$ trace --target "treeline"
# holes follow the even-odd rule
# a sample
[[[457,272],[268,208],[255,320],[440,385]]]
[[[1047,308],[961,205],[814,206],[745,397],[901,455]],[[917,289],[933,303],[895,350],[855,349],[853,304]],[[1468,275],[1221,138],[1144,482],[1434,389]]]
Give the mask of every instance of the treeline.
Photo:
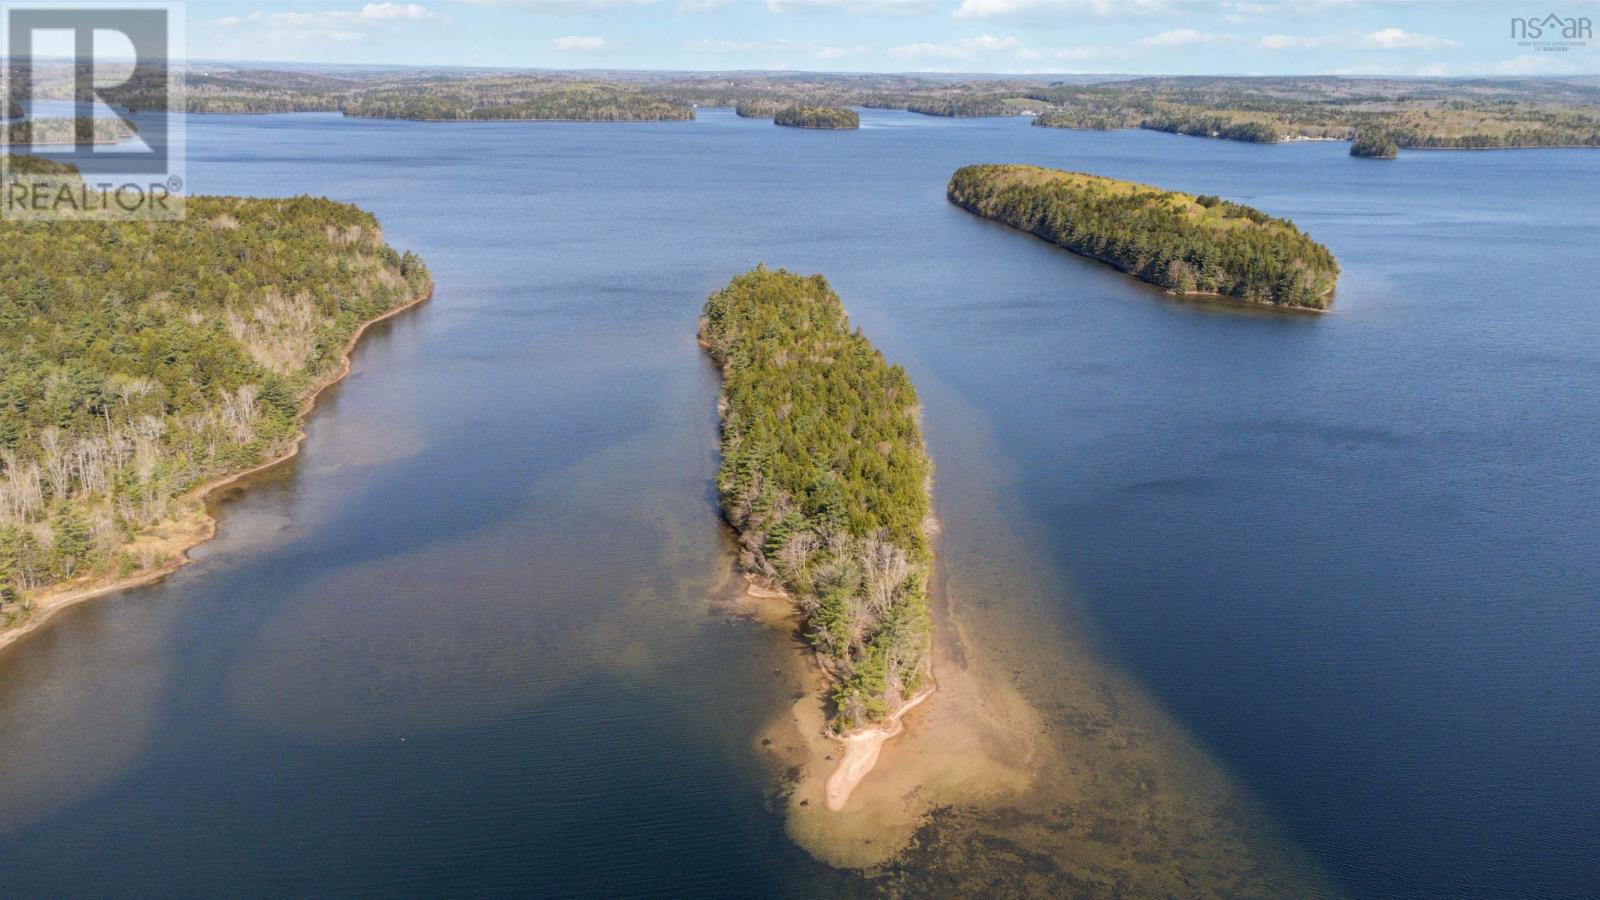
[[[1034,234],[1060,246],[1107,263],[1147,281],[1180,293],[1212,293],[1254,303],[1324,310],[1340,269],[1330,251],[1298,230],[1292,222],[1210,195],[1195,196],[1097,176],[1019,165],[977,165],[957,170],[948,187],[949,200],[972,212]]]
[[[427,270],[417,258],[386,246],[373,216],[352,206],[317,198],[261,199],[194,197],[182,222],[0,222],[0,619],[25,612],[27,592],[84,575],[126,574],[164,564],[151,537],[175,511],[174,499],[205,481],[247,468],[279,454],[298,431],[301,403],[340,366],[344,344],[361,324],[432,289]]]
[[[835,107],[794,105],[783,108],[774,115],[775,124],[788,127],[841,130],[859,129],[859,114],[849,109]]]
[[[894,714],[924,679],[930,631],[925,584],[932,561],[925,532],[931,471],[918,424],[918,399],[902,367],[890,365],[849,322],[839,299],[821,276],[806,277],[762,267],[737,277],[706,303],[700,334],[723,375],[721,461],[716,483],[723,512],[739,534],[741,567],[784,586],[804,613],[806,635],[832,680],[833,727],[844,733]]]
[[[766,99],[750,99],[738,101],[735,106],[736,116],[748,118],[773,118],[779,111],[791,106],[788,102],[782,100]]]
[[[388,118],[457,121],[518,120],[633,121],[669,121],[694,119],[693,107],[635,90],[595,84],[561,83],[524,90],[465,91],[458,89],[395,89],[362,93],[341,107],[345,115]]]

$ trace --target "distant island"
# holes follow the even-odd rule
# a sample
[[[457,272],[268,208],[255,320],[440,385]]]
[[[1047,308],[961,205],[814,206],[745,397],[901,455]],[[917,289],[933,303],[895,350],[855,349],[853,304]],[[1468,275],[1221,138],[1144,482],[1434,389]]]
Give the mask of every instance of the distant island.
[[[834,130],[850,130],[859,128],[859,114],[852,110],[838,107],[792,105],[777,111],[774,116],[774,123],[781,126],[804,128]]]
[[[202,500],[209,490],[292,453],[299,442],[301,418],[318,392],[347,371],[349,349],[367,324],[427,298],[433,285],[422,261],[385,245],[377,220],[357,207],[318,198],[266,199],[191,197],[185,220],[157,223],[104,221],[0,222],[0,419],[0,645],[16,635],[30,611],[52,611],[82,599],[155,577],[183,564],[185,549],[210,535],[213,525]],[[17,157],[13,170],[75,177],[69,166]]]
[[[829,784],[829,807],[838,809],[875,759],[879,744],[899,730],[899,715],[932,689],[928,670],[930,627],[926,585],[932,563],[927,534],[931,469],[918,425],[918,398],[903,368],[893,366],[850,324],[841,303],[824,278],[757,267],[708,299],[699,335],[721,371],[721,457],[716,486],[723,514],[738,533],[740,566],[749,575],[784,592],[803,614],[804,632],[830,682],[831,729],[846,742],[845,758]]]
[[[950,201],[974,213],[1024,231],[1180,294],[1214,294],[1250,303],[1324,311],[1340,270],[1330,251],[1298,230],[1292,222],[1209,195],[1197,196],[1099,176],[1023,165],[974,165],[957,170],[947,188]]]
[[[1352,142],[1349,155],[1356,157],[1383,159],[1392,159],[1397,158],[1399,148],[1397,142],[1385,132],[1374,130],[1368,130],[1359,133]]]

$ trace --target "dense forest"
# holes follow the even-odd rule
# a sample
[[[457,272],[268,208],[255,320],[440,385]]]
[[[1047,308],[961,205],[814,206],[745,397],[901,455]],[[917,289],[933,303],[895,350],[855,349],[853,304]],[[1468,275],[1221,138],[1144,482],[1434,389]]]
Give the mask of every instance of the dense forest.
[[[0,622],[26,611],[28,591],[88,575],[124,575],[166,564],[151,538],[177,509],[177,498],[202,483],[279,456],[296,434],[302,402],[341,366],[344,344],[360,325],[431,290],[429,275],[419,259],[386,246],[374,217],[350,205],[315,198],[265,199],[193,197],[184,222],[0,222]]]
[[[859,115],[853,110],[836,107],[794,105],[786,107],[776,112],[774,116],[775,124],[788,127],[835,130],[849,130],[859,128]]]
[[[821,276],[806,277],[760,267],[737,277],[706,303],[700,334],[723,374],[721,463],[716,482],[723,512],[739,534],[742,567],[783,586],[800,605],[808,638],[833,681],[833,727],[843,733],[891,715],[919,687],[931,638],[925,586],[931,560],[925,529],[931,468],[920,433],[917,395],[902,368],[892,365],[850,324],[839,299]]]
[[[1298,230],[1292,222],[1210,195],[1196,196],[1098,176],[1019,165],[977,165],[958,169],[947,188],[950,200],[972,212],[1034,234],[1057,245],[1107,263],[1147,281],[1181,293],[1213,293],[1248,302],[1324,310],[1340,269],[1329,251]]]
[[[1393,159],[1397,157],[1399,148],[1394,139],[1384,132],[1375,130],[1365,130],[1358,134],[1352,142],[1349,152],[1351,156],[1382,159]]]
[[[430,120],[568,120],[591,121],[662,121],[694,119],[693,107],[631,88],[606,84],[524,79],[483,80],[366,91],[341,105],[345,115]]]

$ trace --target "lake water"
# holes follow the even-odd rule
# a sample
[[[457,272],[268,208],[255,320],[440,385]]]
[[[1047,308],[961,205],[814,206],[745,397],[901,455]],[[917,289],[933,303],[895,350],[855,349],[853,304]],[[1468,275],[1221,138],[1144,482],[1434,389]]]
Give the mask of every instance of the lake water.
[[[1578,150],[1408,153],[1392,163],[1349,159],[1342,143],[1257,146],[1141,132],[1094,134],[867,110],[859,133],[804,132],[707,109],[696,122],[629,125],[401,123],[314,115],[192,118],[188,178],[201,193],[324,194],[372,209],[394,245],[421,253],[439,284],[431,302],[368,333],[350,379],[324,396],[301,456],[220,503],[221,535],[165,583],[75,608],[0,656],[0,895],[429,893],[850,894],[917,882],[975,835],[931,841],[916,858],[868,876],[823,866],[791,841],[757,737],[795,689],[775,672],[791,638],[725,607],[731,551],[714,509],[716,379],[693,338],[704,296],[756,262],[827,274],[861,328],[919,384],[933,459],[949,601],[1057,734],[1072,727],[1067,668],[1087,665],[1162,723],[1150,759],[1188,746],[1233,794],[1207,807],[1244,823],[1266,866],[1318,870],[1306,884],[1359,896],[1593,896],[1600,891],[1600,316],[1591,268],[1600,237],[1600,154]],[[1345,270],[1330,315],[1283,315],[1191,305],[946,204],[943,184],[959,165],[1002,160],[1070,168],[1229,197],[1293,219],[1335,252]],[[1118,853],[1097,880],[1048,883],[1132,888],[1152,855]],[[1033,852],[1019,837],[1003,846],[1045,875],[1074,871],[1074,852]],[[1058,804],[1030,821],[1066,833],[1085,811]]]

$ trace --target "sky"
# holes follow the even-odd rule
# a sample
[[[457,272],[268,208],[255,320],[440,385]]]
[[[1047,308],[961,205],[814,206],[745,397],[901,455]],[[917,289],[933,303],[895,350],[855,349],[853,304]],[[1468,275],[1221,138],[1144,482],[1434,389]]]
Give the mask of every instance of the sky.
[[[1470,75],[1600,74],[1600,44],[1591,35],[1583,46],[1554,50],[1524,45],[1512,36],[1512,16],[1543,18],[1550,14],[1600,21],[1600,0],[1003,0],[420,0],[416,2],[326,2],[291,0],[192,0],[186,5],[188,56],[198,59],[551,68],[708,70],[777,69],[824,71],[1011,73]]]

